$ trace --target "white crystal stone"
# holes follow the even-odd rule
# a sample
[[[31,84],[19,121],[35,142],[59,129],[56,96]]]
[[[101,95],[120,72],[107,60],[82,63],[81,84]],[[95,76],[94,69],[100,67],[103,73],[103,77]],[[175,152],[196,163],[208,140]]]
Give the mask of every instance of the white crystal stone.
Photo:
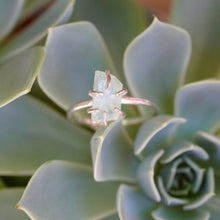
[[[93,103],[92,108],[96,109],[97,107],[100,111],[92,113],[92,121],[95,123],[103,123],[103,116],[104,112],[107,112],[107,121],[117,120],[119,118],[119,114],[113,110],[116,108],[116,107],[120,109],[121,109],[121,96],[117,96],[114,94],[121,90],[122,90],[123,86],[122,84],[115,76],[111,75],[111,81],[109,89],[106,89],[106,84],[107,80],[106,73],[101,71],[95,71],[95,76],[93,88],[94,91],[103,92],[104,94],[105,95],[100,95],[98,94],[93,97]]]

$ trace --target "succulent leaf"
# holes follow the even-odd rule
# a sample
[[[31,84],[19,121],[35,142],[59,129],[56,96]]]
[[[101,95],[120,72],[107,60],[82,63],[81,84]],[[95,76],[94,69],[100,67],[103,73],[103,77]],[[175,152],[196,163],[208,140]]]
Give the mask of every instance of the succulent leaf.
[[[196,158],[197,159],[204,160],[208,160],[209,158],[209,156],[207,152],[202,148],[198,146],[197,146],[191,142],[187,141],[176,141],[167,148],[163,156],[161,157],[160,162],[161,163],[168,163],[170,162],[179,156],[184,155],[190,155]]]
[[[118,184],[113,182],[109,183],[98,183],[93,180],[91,168],[86,166],[74,163],[62,161],[51,161],[41,166],[36,172],[29,183],[21,199],[18,204],[19,208],[26,212],[31,218],[40,219],[66,219],[70,218],[74,220],[96,219],[103,218],[115,213],[116,209],[115,202],[115,197]]]
[[[139,181],[139,184],[142,188],[146,195],[157,202],[161,202],[161,198],[157,188],[154,180],[156,171],[155,170],[156,165],[158,160],[160,159],[164,152],[165,151],[161,150],[159,151],[150,153],[142,162],[137,171],[137,177]]]
[[[175,92],[182,82],[184,78],[185,71],[188,63],[191,51],[191,42],[188,33],[181,29],[168,24],[162,23],[155,18],[153,22],[148,29],[131,42],[126,51],[124,57],[124,63],[125,75],[130,89],[134,96],[149,99],[157,104],[160,109],[160,114],[173,114],[173,100]]]
[[[208,220],[210,216],[209,212],[207,211],[197,210],[185,211],[180,208],[174,207],[162,206],[161,204],[156,210],[152,212],[152,215],[155,220],[162,220],[160,219],[167,220],[176,219],[180,220],[184,220],[188,219],[193,220]]]
[[[23,0],[12,0],[10,1],[6,0],[2,0],[0,4],[0,41],[9,33],[16,23],[21,11],[25,1]]]
[[[213,132],[220,126],[220,98],[219,100],[220,94],[220,81],[216,80],[208,80],[204,81],[193,83],[184,86],[177,91],[175,99],[175,114],[176,116],[185,118],[188,121],[182,127],[181,125],[179,133],[184,136],[189,137],[193,136],[196,132],[200,131]]]
[[[30,92],[33,83],[38,73],[44,59],[45,52],[43,47],[35,47],[30,49],[29,49],[18,55],[0,66],[0,73],[1,77],[0,84],[0,107],[5,105],[17,98],[29,92]]]
[[[21,220],[27,220],[29,219],[26,214],[22,212],[15,209],[15,205],[18,200],[21,196],[24,190],[24,188],[16,188],[13,187],[9,188],[1,188],[0,191],[0,210],[1,218],[4,219],[8,220],[12,219]]]
[[[132,182],[136,182],[136,171],[138,166],[140,162],[133,154],[132,144],[129,141],[125,134],[124,128],[123,127],[121,119],[120,121],[113,123],[106,129],[104,127],[100,127],[94,135],[91,141],[91,149],[93,161],[94,173],[94,177],[96,181],[116,180]]]
[[[219,162],[220,154],[220,138],[211,134],[209,134],[204,132],[200,132],[198,133],[197,133],[195,138],[195,142],[208,152],[210,157],[209,165],[214,168],[216,174],[220,174],[220,160]]]
[[[29,96],[25,96],[17,100],[0,109],[0,153],[0,175],[31,175],[36,169],[39,166],[46,161],[54,159],[60,159],[72,161],[72,160],[90,165],[91,163],[89,145],[91,134],[71,124],[57,113],[41,102]]]
[[[207,202],[209,200],[215,195],[214,190],[215,192],[214,173],[214,172],[212,168],[208,168],[206,172],[205,179],[203,183],[202,187],[199,194],[198,194],[187,203],[187,205],[183,206],[183,209],[186,210],[190,210],[195,209],[201,206]]]
[[[218,220],[220,215],[219,204],[220,206],[220,199],[215,197],[211,199],[203,206],[208,212],[209,210],[210,216],[210,220]]]
[[[146,219],[151,220],[152,218],[150,214],[150,210],[154,207],[156,203],[143,194],[141,190],[133,186],[126,185],[122,184],[119,188],[118,190],[117,197],[117,207],[120,219],[123,220],[144,220]]]
[[[175,179],[175,177],[177,170],[178,166],[183,162],[183,159],[181,158],[179,158],[177,159],[171,163],[167,164],[166,166],[162,166],[161,170],[159,172],[160,175],[163,179],[163,184],[165,185],[166,189],[170,190]]]
[[[145,154],[150,153],[148,152],[159,150],[157,149],[162,149],[167,143],[170,138],[171,140],[172,131],[176,129],[176,127],[183,123],[185,123],[185,119],[167,115],[160,115],[147,120],[146,120],[140,128],[136,137],[134,145],[134,151],[135,155],[139,155],[140,154],[144,151]]]
[[[164,185],[163,181],[164,180],[160,177],[157,178],[158,183],[158,187],[160,192],[162,196],[162,200],[165,205],[172,206],[184,205],[184,204],[188,203],[188,199],[181,198],[177,198],[170,195],[167,191]]]
[[[76,22],[78,23],[69,24],[50,29],[46,45],[47,54],[38,79],[39,80],[39,84],[46,94],[56,103],[65,110],[69,109],[74,103],[88,99],[88,91],[92,89],[94,74],[95,70],[101,70],[110,69],[113,74],[116,75],[115,69],[114,67],[108,51],[102,38],[96,28],[90,22]]]
[[[56,0],[52,5],[43,15],[33,23],[24,29],[24,30],[14,34],[14,36],[12,37],[3,44],[0,49],[0,61],[5,60],[17,54],[23,50],[31,46],[42,38],[47,34],[47,29],[52,26],[60,22],[66,14],[66,13],[69,9],[69,7],[72,7],[73,1],[74,0]]]

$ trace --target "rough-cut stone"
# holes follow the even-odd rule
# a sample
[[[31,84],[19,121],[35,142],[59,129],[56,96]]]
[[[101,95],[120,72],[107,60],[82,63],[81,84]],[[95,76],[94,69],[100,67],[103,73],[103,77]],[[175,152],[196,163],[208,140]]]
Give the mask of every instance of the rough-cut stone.
[[[123,86],[122,84],[115,76],[111,75],[111,82],[110,86],[108,90],[106,90],[106,84],[107,80],[106,73],[101,71],[95,71],[95,76],[93,88],[94,91],[102,92],[105,94],[103,95],[95,95],[93,98],[93,104],[92,108],[96,109],[97,107],[99,110],[99,112],[96,112],[92,113],[92,119],[94,123],[103,123],[103,116],[104,112],[107,112],[107,121],[117,120],[119,118],[119,114],[116,112],[114,112],[114,108],[118,108],[121,109],[121,96],[117,96],[114,94],[121,90],[122,90]]]

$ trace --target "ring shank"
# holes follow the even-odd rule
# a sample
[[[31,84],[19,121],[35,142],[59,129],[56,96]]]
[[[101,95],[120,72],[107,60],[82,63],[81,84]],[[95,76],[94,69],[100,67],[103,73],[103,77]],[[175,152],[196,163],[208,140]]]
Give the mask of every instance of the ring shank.
[[[92,107],[93,102],[92,99],[90,100],[88,100],[75,104],[69,109],[67,113],[67,117],[70,121],[74,121],[74,120],[82,124],[84,124],[94,129],[98,128],[96,127],[102,125],[104,124],[102,123],[96,124],[89,118],[84,117],[81,115],[76,113],[80,110]],[[122,97],[121,100],[121,104],[136,105],[143,105],[153,107],[154,110],[154,114],[158,114],[159,109],[158,109],[157,105],[149,100],[140,98],[130,97]]]

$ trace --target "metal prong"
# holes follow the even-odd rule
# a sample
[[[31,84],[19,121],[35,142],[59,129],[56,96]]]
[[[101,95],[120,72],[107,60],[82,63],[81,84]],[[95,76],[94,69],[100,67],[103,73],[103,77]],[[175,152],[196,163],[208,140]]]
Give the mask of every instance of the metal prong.
[[[127,94],[128,93],[127,89],[123,89],[119,91],[114,95],[119,96],[123,96]]]
[[[91,108],[86,111],[90,114],[94,113],[99,112],[99,108]]]
[[[103,92],[95,91],[89,91],[88,94],[90,97],[94,97],[96,95],[104,95],[104,93]]]
[[[105,71],[107,79],[106,82],[106,89],[108,90],[110,86],[111,82],[111,78],[110,71],[108,70]]]
[[[105,110],[103,113],[103,122],[105,129],[107,126],[107,118],[108,120],[107,116],[107,112]]]
[[[115,106],[114,111],[118,113],[123,117],[126,115],[123,111],[120,111],[122,110],[118,108],[116,107]]]

